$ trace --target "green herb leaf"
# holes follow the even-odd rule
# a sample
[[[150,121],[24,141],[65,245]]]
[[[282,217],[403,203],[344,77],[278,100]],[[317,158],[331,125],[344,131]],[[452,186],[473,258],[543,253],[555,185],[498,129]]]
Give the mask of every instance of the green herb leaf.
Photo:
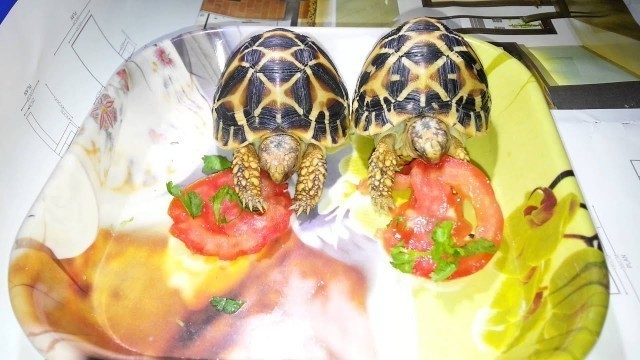
[[[478,238],[468,242],[461,248],[462,252],[461,256],[473,255],[478,254],[493,254],[497,252],[498,246],[492,242],[486,239],[482,238]]]
[[[453,222],[442,222],[434,227],[431,237],[434,242],[434,246],[431,250],[431,257],[437,265],[431,275],[431,279],[435,281],[441,281],[450,277],[457,268],[458,262],[458,258],[460,254],[458,250],[455,246],[455,242],[451,234],[454,224]]]
[[[202,173],[209,175],[219,172],[226,169],[231,168],[232,164],[226,157],[217,155],[204,155],[202,158],[203,162]]]
[[[201,198],[199,194],[192,190],[187,191],[185,195],[183,195],[182,190],[179,186],[174,184],[171,181],[166,184],[167,190],[171,195],[179,199],[191,217],[194,218],[201,215],[204,202]]]
[[[455,223],[447,221],[436,225],[433,231],[431,236],[434,243],[434,247],[440,247],[440,251],[444,254],[448,254],[450,255],[454,253],[454,249],[455,243],[451,235],[454,224]]]
[[[182,192],[181,188],[177,185],[174,185],[172,181],[170,181],[166,184],[167,190],[172,196],[179,198],[182,197]]]
[[[416,259],[423,257],[429,257],[437,264],[431,275],[432,281],[442,281],[447,279],[457,270],[460,257],[484,253],[493,254],[499,249],[493,242],[482,238],[471,240],[461,247],[457,246],[454,239],[451,234],[454,226],[454,222],[446,221],[438,224],[434,227],[431,237],[434,243],[432,249],[428,252],[421,252],[405,248],[403,241],[390,250],[392,260],[391,265],[402,272],[407,273],[412,273]],[[405,220],[401,218],[395,218],[389,224],[390,225],[397,219]]]
[[[393,267],[399,270],[404,273],[412,273],[413,267],[415,260],[410,254],[408,249],[404,247],[404,243],[402,242],[391,249],[390,253],[392,260],[390,263]]]
[[[392,260],[390,263],[393,267],[404,273],[412,273],[415,262],[418,258],[430,256],[428,252],[422,252],[406,248],[403,241],[399,243],[391,249],[390,253]]]
[[[220,297],[213,297],[210,301],[211,306],[212,306],[218,311],[228,314],[234,314],[247,302],[240,300],[235,300],[230,298]]]
[[[193,218],[201,215],[204,202],[201,198],[199,194],[192,190],[186,191],[186,201],[183,200],[183,204],[191,216]]]
[[[440,262],[431,274],[430,276],[433,281],[442,281],[450,277],[454,273],[457,268],[458,264],[457,265],[457,258],[454,262],[452,260]]]
[[[390,220],[388,224],[385,226],[388,228],[392,225],[394,224],[399,225],[403,225],[405,228],[407,224],[405,218],[401,216],[397,216]]]
[[[434,261],[438,262],[441,261],[446,261],[445,257],[456,254],[455,245],[454,240],[451,235],[454,223],[452,222],[442,222],[434,227],[431,237],[434,242],[434,245],[431,251],[431,255]]]
[[[229,185],[225,185],[220,187],[214,196],[210,200],[213,207],[214,215],[217,226],[218,225],[224,224],[229,222],[224,215],[221,215],[220,213],[223,200],[226,200],[231,203],[235,201],[242,207],[239,196],[235,190]]]

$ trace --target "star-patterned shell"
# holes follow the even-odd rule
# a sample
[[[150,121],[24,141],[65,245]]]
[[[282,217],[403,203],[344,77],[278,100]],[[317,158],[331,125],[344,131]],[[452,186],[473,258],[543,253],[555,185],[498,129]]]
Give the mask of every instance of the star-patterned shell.
[[[421,115],[428,115],[439,119],[467,136],[471,136],[487,131],[489,111],[491,102],[488,90],[487,78],[483,68],[474,51],[462,37],[440,22],[427,18],[417,18],[404,23],[387,34],[377,43],[365,63],[357,84],[352,106],[354,125],[358,133],[372,136],[382,133],[411,118]]]
[[[339,145],[346,139],[350,124],[348,96],[343,82],[330,58],[317,44],[308,37],[285,29],[275,29],[252,37],[235,51],[228,62],[215,95],[213,104],[214,136],[222,148],[235,148],[277,132],[293,134],[302,140],[328,147]]]

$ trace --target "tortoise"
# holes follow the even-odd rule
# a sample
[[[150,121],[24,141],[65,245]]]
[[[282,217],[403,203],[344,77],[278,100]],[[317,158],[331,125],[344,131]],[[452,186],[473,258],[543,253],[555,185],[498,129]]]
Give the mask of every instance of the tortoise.
[[[372,202],[375,207],[384,211],[394,207],[391,194],[395,172],[399,166],[415,158],[419,158],[430,163],[438,163],[444,154],[448,154],[456,158],[470,161],[464,146],[465,139],[486,132],[491,102],[485,72],[475,52],[461,36],[439,21],[424,17],[410,20],[393,29],[379,40],[365,62],[357,83],[352,105],[352,119],[356,133],[374,138],[376,146],[369,160],[368,177]]]
[[[349,101],[346,88],[335,66],[325,51],[307,36],[286,29],[278,28],[253,36],[239,47],[228,60],[213,100],[214,137],[220,147],[233,150],[232,169],[234,187],[244,206],[251,210],[264,211],[266,207],[261,193],[260,172],[263,168],[275,183],[285,182],[297,171],[298,177],[292,209],[298,214],[310,211],[319,201],[327,174],[326,149],[341,145],[346,139],[350,128]]]

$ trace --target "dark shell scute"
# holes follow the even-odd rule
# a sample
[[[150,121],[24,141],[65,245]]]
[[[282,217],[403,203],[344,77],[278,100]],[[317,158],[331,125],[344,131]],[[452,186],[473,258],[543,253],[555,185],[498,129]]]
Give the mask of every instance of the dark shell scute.
[[[398,78],[395,80],[391,80],[388,86],[389,95],[396,100],[408,85],[410,71],[408,67],[400,61],[396,61],[393,65],[391,69],[391,75]]]
[[[291,61],[287,60],[271,60],[273,61],[268,61],[263,64],[259,70],[260,73],[282,74],[290,74],[299,72],[300,68],[296,64]]]
[[[277,119],[279,113],[280,113],[279,109],[271,107],[263,107],[257,116],[250,116],[254,121],[247,121],[247,124],[252,131],[262,131],[283,130],[280,128],[280,124]]]
[[[308,65],[313,59],[317,58],[317,52],[312,49],[308,47],[303,47],[305,48],[298,49],[293,52],[294,57],[298,61],[304,66]]]
[[[323,84],[327,87],[330,92],[336,94],[347,93],[343,83],[340,80],[340,79],[333,75],[331,71],[325,67],[326,66],[320,63],[316,63],[309,66],[314,76]]]
[[[386,37],[384,42],[382,48],[387,49],[397,50],[401,48],[406,42],[410,36],[403,34],[396,36],[395,37],[391,36]]]
[[[263,52],[256,49],[251,49],[247,51],[246,51],[243,56],[243,60],[249,64],[253,67],[254,66],[260,62],[264,56]]]
[[[219,95],[221,97],[227,96],[233,92],[241,82],[245,80],[250,68],[243,66],[239,66],[234,69],[220,85],[218,89]]]
[[[282,119],[281,122],[282,129],[295,130],[304,130],[309,128],[311,124],[310,120],[297,112],[294,108],[290,106],[282,107],[281,114]]]
[[[445,62],[439,69],[440,84],[446,93],[451,97],[452,97],[459,93],[461,89],[461,86],[459,78],[460,76],[460,70],[458,64],[450,58],[446,58]],[[448,99],[442,99],[442,101],[446,101]],[[449,76],[454,75],[456,76]]]
[[[265,90],[265,86],[261,79],[259,79],[257,75],[253,74],[249,80],[247,88],[247,110],[251,113],[256,111],[260,105],[264,96]]]
[[[310,113],[313,105],[310,92],[308,91],[309,87],[309,79],[306,73],[302,72],[300,77],[293,83],[292,89],[293,97],[295,101],[302,109],[304,113]]]
[[[344,105],[341,103],[336,101],[329,105],[328,108],[329,118],[340,118],[344,111]],[[318,122],[319,125],[322,122]]]
[[[275,35],[267,36],[263,37],[256,45],[256,46],[268,49],[288,49],[299,46],[301,45],[293,38],[287,36],[274,34]]]
[[[441,31],[441,30],[436,24],[431,21],[427,20],[419,20],[421,21],[416,21],[409,25],[406,29],[406,31],[425,32],[434,32]]]
[[[436,45],[432,43],[426,43],[424,44],[417,44],[411,47],[404,55],[405,58],[416,64],[427,66],[435,62],[444,56],[445,56],[441,49]]]
[[[371,66],[377,69],[385,65],[387,61],[391,55],[391,53],[377,53],[371,62]]]

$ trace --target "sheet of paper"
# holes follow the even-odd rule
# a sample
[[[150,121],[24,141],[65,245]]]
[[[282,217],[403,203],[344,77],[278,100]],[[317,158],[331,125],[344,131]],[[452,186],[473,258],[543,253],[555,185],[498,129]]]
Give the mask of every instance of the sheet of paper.
[[[552,111],[554,117],[598,234],[600,244],[605,254],[610,274],[610,306],[601,337],[590,355],[591,359],[619,359],[632,358],[640,352],[640,343],[636,340],[640,329],[640,247],[637,234],[637,227],[640,223],[640,132],[640,109],[606,110]]]
[[[173,1],[169,0],[61,0],[54,2],[43,0],[19,0],[0,26],[0,66],[3,70],[0,92],[0,133],[4,137],[0,144],[0,188],[3,194],[0,203],[0,337],[0,359],[41,358],[27,341],[12,312],[8,297],[7,271],[9,254],[17,231],[31,205],[54,167],[70,143],[102,87],[117,67],[137,49],[165,34],[193,26],[202,0]]]

